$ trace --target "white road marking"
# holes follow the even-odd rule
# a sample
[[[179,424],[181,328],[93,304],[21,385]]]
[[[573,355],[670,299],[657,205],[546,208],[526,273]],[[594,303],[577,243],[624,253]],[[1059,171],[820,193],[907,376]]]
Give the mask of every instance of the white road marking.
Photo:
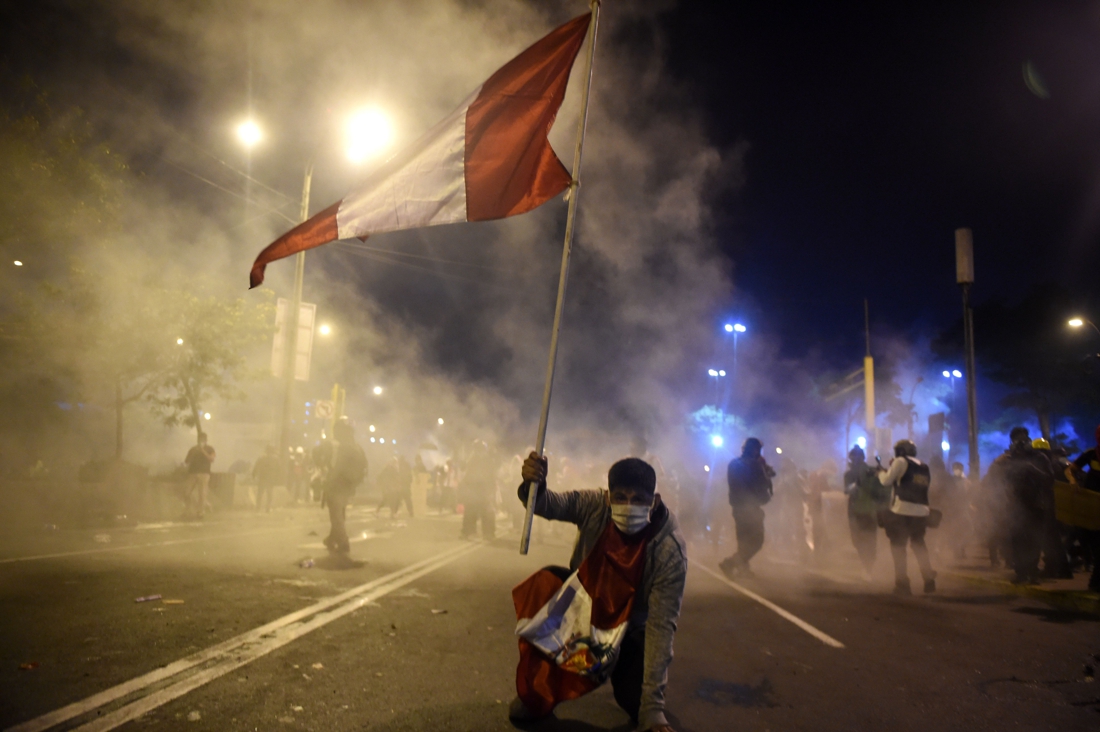
[[[714,578],[766,607],[827,645],[836,648],[845,648],[844,644],[835,639],[786,610],[757,594],[730,580],[721,574],[698,562],[691,560],[691,564]]]
[[[318,602],[233,638],[77,702],[10,728],[7,732],[39,732],[76,718],[202,665],[207,667],[76,728],[86,732],[111,730],[281,647],[300,637],[376,600],[452,562],[484,545],[480,543],[468,543],[445,551],[392,573]]]

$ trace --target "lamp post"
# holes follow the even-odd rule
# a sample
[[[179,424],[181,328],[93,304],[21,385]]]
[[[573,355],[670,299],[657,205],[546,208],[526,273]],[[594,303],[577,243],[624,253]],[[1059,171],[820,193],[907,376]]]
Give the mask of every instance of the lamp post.
[[[284,394],[280,435],[280,455],[286,455],[291,441],[290,416],[292,409],[299,322],[304,280],[305,252],[301,250],[295,257],[295,274],[291,301],[286,320],[284,375]],[[346,155],[353,164],[358,164],[376,156],[392,144],[394,135],[392,127],[387,116],[377,108],[367,108],[357,112],[350,117],[346,127]],[[248,151],[263,139],[263,132],[257,123],[250,119],[237,126],[236,133],[239,141]],[[299,221],[304,223],[309,217],[310,194],[314,165],[311,158],[305,165],[303,177]]]
[[[1067,325],[1073,328],[1080,328],[1087,324],[1100,336],[1100,330],[1094,322],[1086,318],[1078,317],[1074,317],[1067,321]]]
[[[980,457],[978,453],[978,422],[976,388],[976,372],[974,338],[973,313],[970,301],[970,288],[974,281],[973,240],[972,231],[968,228],[955,229],[957,281],[962,290],[964,337],[965,342],[968,427],[968,439],[970,478],[974,482],[980,479]]]

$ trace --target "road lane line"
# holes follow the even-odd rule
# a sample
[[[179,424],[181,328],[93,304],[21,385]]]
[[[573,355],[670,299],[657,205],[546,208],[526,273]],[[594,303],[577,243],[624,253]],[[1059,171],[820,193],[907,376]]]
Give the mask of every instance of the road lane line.
[[[192,679],[199,677],[206,678],[200,685],[238,667],[237,658],[254,660],[308,632],[322,626],[475,550],[485,545],[479,542],[455,547],[282,617],[257,628],[89,697],[10,728],[6,732],[39,732],[75,718],[201,665],[215,661],[214,666],[100,718],[91,724],[115,718],[125,710],[143,709],[117,723],[121,724],[148,711],[142,703],[151,697],[163,698],[162,704],[190,691]],[[297,627],[284,631],[289,626],[311,616],[317,616]],[[224,667],[226,671],[207,678],[203,675]],[[330,613],[320,614],[335,606],[339,606]],[[110,729],[114,727],[95,727],[95,729]]]
[[[832,647],[841,649],[845,648],[844,644],[770,601],[765,598],[730,580],[721,574],[694,560],[689,560],[692,565],[721,582],[759,603],[800,628],[817,639]]]
[[[284,532],[289,529],[300,529],[305,527],[297,526],[282,526],[241,533],[225,534],[140,544],[121,545],[115,546],[38,555],[34,555],[26,557],[0,558],[0,564],[6,564],[85,555],[123,551],[142,548],[152,548],[177,545],[223,539],[233,539],[272,533]],[[354,522],[349,520],[349,524],[368,519],[358,519]]]

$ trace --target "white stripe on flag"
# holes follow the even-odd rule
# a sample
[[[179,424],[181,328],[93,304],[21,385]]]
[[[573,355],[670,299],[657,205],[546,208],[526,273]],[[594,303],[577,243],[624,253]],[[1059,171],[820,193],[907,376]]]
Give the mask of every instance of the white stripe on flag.
[[[343,199],[337,214],[339,238],[343,239],[405,229],[467,221],[465,170],[466,112],[481,91],[480,85],[458,108],[426,133],[406,151],[399,168],[381,177],[373,176]]]

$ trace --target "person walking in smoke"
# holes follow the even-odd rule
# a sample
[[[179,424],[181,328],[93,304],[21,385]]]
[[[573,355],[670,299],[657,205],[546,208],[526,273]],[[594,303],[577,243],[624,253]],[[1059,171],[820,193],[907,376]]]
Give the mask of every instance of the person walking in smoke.
[[[326,471],[324,487],[325,498],[330,518],[330,532],[323,542],[327,548],[336,552],[346,554],[351,550],[346,529],[346,508],[357,487],[367,476],[367,460],[363,451],[355,442],[353,425],[344,416],[333,427],[333,449],[331,453],[331,462]]]
[[[1039,579],[1039,564],[1048,492],[1052,497],[1054,480],[1049,461],[1034,450],[1027,428],[1015,427],[1010,431],[1010,448],[994,460],[984,479],[991,493],[1004,495],[1009,547],[1017,584],[1037,584]]]
[[[886,507],[884,499],[884,490],[878,479],[877,472],[866,463],[865,454],[862,448],[855,446],[849,453],[849,466],[844,475],[844,491],[848,496],[848,519],[852,541],[864,569],[864,579],[870,581],[871,573],[877,554],[878,511]]]
[[[279,479],[280,467],[276,458],[274,445],[267,445],[263,454],[256,461],[253,467],[252,475],[256,483],[256,510],[260,511],[266,496],[266,512],[270,512],[274,488]]]
[[[495,502],[497,465],[485,441],[477,440],[474,444],[459,485],[459,498],[464,507],[461,538],[472,539],[477,531],[477,524],[480,519],[483,540],[492,541],[495,537],[495,525],[496,509]]]
[[[194,510],[190,512],[193,517],[203,519],[207,506],[207,496],[210,483],[212,464],[216,457],[216,450],[207,443],[208,439],[206,433],[199,431],[197,438],[197,444],[189,450],[185,458],[184,462],[187,467],[189,479],[188,502],[196,501]]]
[[[720,570],[729,578],[739,575],[752,576],[749,562],[762,548],[764,541],[764,507],[773,495],[772,479],[777,474],[766,462],[761,453],[764,444],[757,438],[749,437],[743,444],[741,456],[731,461],[728,466],[727,475],[729,490],[729,501],[734,519],[737,542],[737,552],[719,563]]]
[[[530,483],[537,485],[534,512],[545,519],[575,523],[579,530],[569,567],[546,567],[512,590],[517,613],[520,656],[516,679],[517,695],[508,712],[513,721],[529,721],[548,715],[559,702],[581,697],[610,679],[617,704],[629,714],[637,729],[647,732],[674,732],[665,717],[665,692],[676,627],[681,608],[687,570],[686,545],[674,516],[661,501],[654,469],[643,460],[628,457],[613,464],[607,474],[609,490],[550,491],[546,484],[548,461],[533,451],[523,464],[519,499],[526,504]],[[550,612],[563,625],[554,636],[569,634],[574,626],[582,635],[562,645],[546,634]]]
[[[894,447],[895,457],[888,468],[880,473],[880,482],[893,491],[888,511],[883,512],[884,529],[890,542],[895,571],[895,594],[911,595],[911,588],[907,568],[907,545],[911,545],[922,575],[925,593],[933,593],[936,589],[936,573],[932,568],[925,540],[925,536],[930,512],[928,495],[931,479],[929,467],[917,459],[916,445],[909,439],[898,441]]]
[[[1083,487],[1087,490],[1100,492],[1100,425],[1095,430],[1096,445],[1080,454],[1072,463],[1077,472],[1084,473]],[[1081,536],[1082,542],[1091,558],[1092,570],[1088,587],[1093,592],[1100,592],[1100,531],[1080,529],[1076,532]]]

